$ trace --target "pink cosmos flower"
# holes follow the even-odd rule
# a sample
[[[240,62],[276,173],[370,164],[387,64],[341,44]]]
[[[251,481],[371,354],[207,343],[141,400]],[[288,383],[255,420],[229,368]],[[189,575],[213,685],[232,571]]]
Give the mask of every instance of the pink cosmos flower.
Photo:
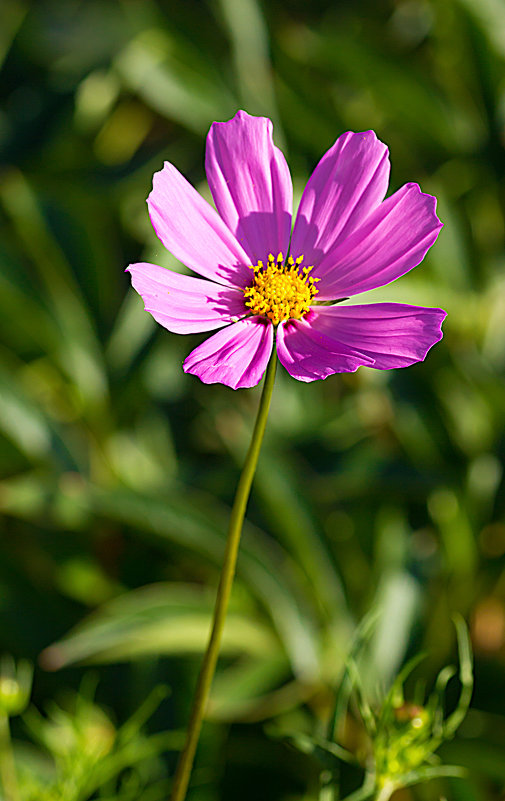
[[[371,132],[342,134],[319,162],[305,187],[292,231],[292,185],[289,169],[281,151],[273,145],[271,120],[239,111],[231,121],[212,124],[207,140],[206,173],[217,211],[208,204],[170,162],[155,175],[148,204],[151,221],[161,242],[180,261],[203,278],[189,277],[149,263],[130,264],[132,283],[145,302],[145,308],[163,326],[176,334],[219,330],[190,353],[182,368],[207,383],[220,382],[235,389],[257,385],[265,370],[275,341],[279,360],[293,377],[306,383],[335,373],[355,371],[361,364],[379,369],[404,367],[424,359],[429,349],[442,338],[441,327],[445,311],[394,303],[342,305],[351,296],[389,283],[419,264],[436,239],[442,225],[435,213],[436,199],[410,182],[385,200],[390,168],[387,147]]]

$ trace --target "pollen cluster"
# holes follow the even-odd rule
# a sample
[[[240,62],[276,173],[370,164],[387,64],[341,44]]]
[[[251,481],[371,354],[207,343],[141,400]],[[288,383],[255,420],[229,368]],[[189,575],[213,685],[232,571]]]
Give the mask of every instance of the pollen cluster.
[[[290,256],[285,263],[283,254],[279,253],[277,258],[269,254],[266,267],[260,259],[256,266],[250,266],[254,273],[254,280],[251,286],[244,290],[245,304],[253,314],[265,316],[271,320],[274,325],[278,325],[281,321],[291,319],[300,319],[309,311],[311,302],[318,291],[314,284],[320,280],[309,275],[313,267],[301,267],[304,256],[295,259]]]

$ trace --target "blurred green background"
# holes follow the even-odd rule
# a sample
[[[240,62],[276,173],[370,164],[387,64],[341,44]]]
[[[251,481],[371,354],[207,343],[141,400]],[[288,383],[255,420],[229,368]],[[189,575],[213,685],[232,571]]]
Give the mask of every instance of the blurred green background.
[[[182,359],[204,337],[171,335],[153,323],[122,270],[130,262],[144,260],[176,267],[151,230],[145,203],[153,172],[169,159],[208,197],[203,164],[205,136],[212,120],[227,120],[239,108],[273,118],[275,137],[290,162],[297,198],[320,156],[342,131],[374,129],[391,149],[393,190],[410,180],[437,196],[444,229],[422,266],[372,298],[446,308],[445,337],[422,364],[388,373],[368,369],[310,384],[297,383],[281,369],[248,517],[223,651],[190,797],[194,801],[297,801],[314,798],[314,766],[274,736],[280,729],[315,731],[327,715],[354,628],[371,607],[382,609],[364,669],[371,693],[388,684],[406,658],[425,648],[429,657],[418,670],[429,686],[440,667],[456,656],[452,614],[459,610],[469,622],[476,661],[476,683],[471,712],[443,759],[469,767],[469,779],[430,783],[403,793],[404,798],[499,799],[505,787],[505,505],[503,492],[505,323],[505,6],[501,0],[313,0],[184,0],[2,1],[0,15],[0,309],[1,331],[0,404],[0,650],[36,662],[33,702],[40,709],[76,690],[91,669],[98,671],[97,699],[114,727],[126,720],[159,681],[172,690],[149,723],[152,732],[183,730],[214,597],[230,505],[259,399],[258,390],[235,391],[182,374]],[[152,764],[143,799],[163,798],[176,753],[169,750]],[[13,727],[21,758],[28,747],[26,726],[18,720]]]

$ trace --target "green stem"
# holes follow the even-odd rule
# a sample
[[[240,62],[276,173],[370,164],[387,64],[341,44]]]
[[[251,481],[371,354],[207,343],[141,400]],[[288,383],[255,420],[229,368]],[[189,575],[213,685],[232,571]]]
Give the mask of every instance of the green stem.
[[[337,797],[336,786],[336,777],[332,771],[325,769],[320,773],[319,782],[319,788],[318,801],[336,801]]]
[[[376,801],[388,801],[393,793],[397,787],[393,782],[386,782],[377,794],[376,797]]]
[[[3,711],[0,715],[0,773],[5,801],[20,801],[20,798],[12,749],[8,716]]]
[[[174,779],[171,801],[184,801],[186,794],[206,706],[217,662],[223,629],[234,577],[238,551],[245,512],[266,426],[277,366],[277,357],[274,349],[267,368],[254,430],[238,485],[231,513],[226,546],[214,611],[211,633],[201,668],[195,693],[185,744],[180,756]]]

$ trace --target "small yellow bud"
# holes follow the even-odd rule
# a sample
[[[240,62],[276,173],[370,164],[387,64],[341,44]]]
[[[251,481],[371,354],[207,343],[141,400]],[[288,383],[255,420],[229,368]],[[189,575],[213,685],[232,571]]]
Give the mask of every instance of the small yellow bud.
[[[29,702],[31,691],[33,672],[32,666],[26,660],[20,660],[17,667],[11,657],[6,656],[1,660],[0,671],[0,712],[9,717],[20,714],[25,710]]]

